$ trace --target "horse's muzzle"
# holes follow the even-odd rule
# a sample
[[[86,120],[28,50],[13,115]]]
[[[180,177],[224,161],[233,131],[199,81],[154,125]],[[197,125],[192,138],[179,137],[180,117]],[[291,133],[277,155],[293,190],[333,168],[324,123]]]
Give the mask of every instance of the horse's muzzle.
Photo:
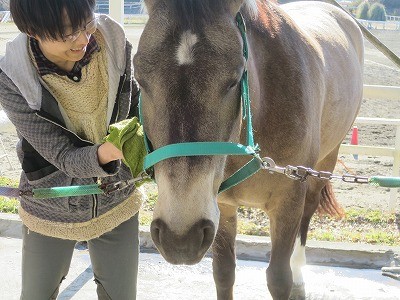
[[[167,261],[172,264],[181,264],[192,265],[198,263],[203,257],[213,242],[215,235],[215,226],[211,220],[202,219],[197,222],[188,230],[186,234],[178,235],[171,231],[167,224],[162,219],[157,219],[152,221],[150,230],[152,238],[158,250]]]

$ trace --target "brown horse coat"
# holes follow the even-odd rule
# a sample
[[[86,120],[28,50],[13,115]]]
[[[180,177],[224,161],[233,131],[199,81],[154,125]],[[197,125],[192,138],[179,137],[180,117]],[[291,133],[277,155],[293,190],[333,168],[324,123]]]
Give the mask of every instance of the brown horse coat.
[[[245,129],[242,123],[239,81],[245,67],[248,68],[255,140],[261,147],[261,157],[269,156],[280,166],[290,165],[311,167],[317,170],[332,171],[335,165],[340,144],[354,121],[362,99],[363,42],[360,30],[350,16],[330,5],[316,2],[298,2],[281,6],[259,0],[145,0],[149,14],[149,20],[143,32],[134,61],[136,77],[141,87],[144,128],[154,149],[173,143],[200,141],[228,141],[245,144]],[[234,243],[236,232],[236,208],[241,205],[260,208],[269,215],[272,249],[267,275],[268,287],[274,299],[288,299],[294,282],[293,296],[298,296],[296,288],[303,292],[300,266],[305,263],[304,249],[309,221],[321,199],[332,200],[327,182],[311,178],[305,182],[296,181],[279,174],[261,172],[217,197],[218,188],[222,181],[248,161],[247,157],[206,156],[174,158],[162,161],[155,166],[155,178],[158,185],[159,195],[151,228],[153,240],[168,262],[180,264],[192,264],[199,261],[213,242],[213,263],[218,299],[232,299],[235,262]],[[235,21],[235,16],[240,9],[246,22],[249,51],[249,61],[243,58],[243,43]],[[293,254],[296,236],[299,240]]]

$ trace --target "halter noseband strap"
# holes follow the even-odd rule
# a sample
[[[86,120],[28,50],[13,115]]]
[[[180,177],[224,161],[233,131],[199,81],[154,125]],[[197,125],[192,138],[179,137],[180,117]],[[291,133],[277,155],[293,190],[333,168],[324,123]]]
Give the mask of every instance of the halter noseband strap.
[[[259,150],[258,145],[254,144],[252,121],[250,102],[248,79],[247,69],[245,68],[240,82],[242,103],[242,111],[243,119],[247,119],[246,127],[247,135],[247,146],[240,144],[228,142],[197,142],[179,143],[167,145],[152,151],[148,138],[144,131],[145,144],[148,152],[144,162],[144,169],[146,170],[152,167],[157,163],[163,160],[170,158],[188,156],[226,155],[252,155],[253,159],[224,181],[219,188],[219,193],[224,191],[246,179],[261,169],[262,161],[258,154]],[[246,35],[246,27],[240,11],[236,16],[236,21],[242,37],[243,43],[243,55],[247,63],[248,55],[248,47]],[[144,125],[141,110],[141,104],[142,100],[139,95],[139,114],[140,122]]]

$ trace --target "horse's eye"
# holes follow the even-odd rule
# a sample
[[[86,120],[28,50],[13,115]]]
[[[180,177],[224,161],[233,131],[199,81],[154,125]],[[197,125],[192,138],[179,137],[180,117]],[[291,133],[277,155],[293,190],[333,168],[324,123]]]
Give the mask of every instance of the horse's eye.
[[[143,85],[142,81],[140,79],[136,78],[135,78],[139,86],[140,87],[144,86]]]
[[[237,80],[231,80],[233,81],[229,82],[228,86],[228,90],[230,90],[234,88],[238,85],[239,81]]]
[[[144,88],[145,87],[145,83],[143,79],[139,76],[136,70],[135,69],[134,76],[134,77],[138,84],[140,88]]]

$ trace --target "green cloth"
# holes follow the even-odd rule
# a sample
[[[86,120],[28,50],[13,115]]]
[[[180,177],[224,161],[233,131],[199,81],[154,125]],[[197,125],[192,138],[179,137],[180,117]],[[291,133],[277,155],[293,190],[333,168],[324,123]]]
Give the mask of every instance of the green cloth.
[[[139,122],[137,117],[133,117],[132,119],[127,119],[111,125],[109,126],[109,130],[110,134],[105,137],[104,140],[110,142],[120,150],[121,150],[124,156],[123,162],[129,167],[133,177],[137,177],[143,170],[144,163],[144,159],[147,154],[144,139],[143,127]]]

